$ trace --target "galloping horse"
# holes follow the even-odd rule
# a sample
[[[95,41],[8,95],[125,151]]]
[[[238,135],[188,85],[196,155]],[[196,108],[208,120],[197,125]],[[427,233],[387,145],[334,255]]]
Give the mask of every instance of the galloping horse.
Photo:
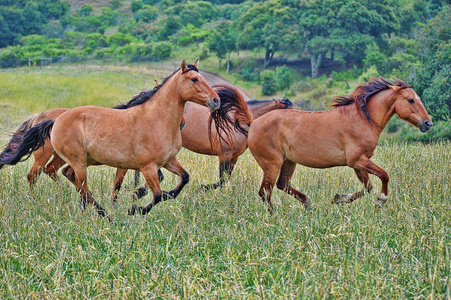
[[[249,131],[248,138],[249,149],[264,172],[262,183],[258,193],[263,202],[267,201],[269,205],[268,210],[272,213],[271,193],[277,178],[277,187],[298,199],[307,207],[309,203],[308,197],[291,186],[291,179],[297,163],[314,168],[327,168],[337,166],[348,166],[353,168],[358,178],[364,184],[364,189],[352,194],[336,194],[332,203],[349,203],[364,195],[365,191],[369,192],[373,189],[369,177],[369,173],[378,176],[382,182],[382,188],[377,198],[376,206],[383,206],[388,199],[388,186],[389,176],[385,171],[370,160],[377,145],[381,132],[395,113],[402,119],[420,129],[421,133],[431,130],[432,122],[417,93],[404,81],[398,80],[394,83],[380,77],[358,86],[350,95],[335,98],[332,110],[316,112],[294,110],[284,111],[279,110],[268,113],[254,121]]]
[[[224,108],[222,113],[227,113],[228,109],[232,111],[231,117],[227,120],[226,124],[234,124],[235,130],[231,130],[227,133],[223,134],[224,138],[220,139],[216,133],[222,129],[216,128],[215,124],[210,118],[208,110],[204,107],[193,103],[186,103],[185,108],[184,115],[186,123],[181,133],[182,137],[182,146],[187,149],[197,153],[218,156],[219,158],[219,182],[201,186],[204,189],[216,189],[226,183],[230,176],[239,157],[247,148],[247,131],[252,121],[270,111],[278,109],[294,109],[291,101],[287,99],[271,100],[252,100],[245,102],[242,96],[238,90],[232,87],[223,85],[212,86],[220,97],[222,103],[229,106]],[[117,194],[128,170],[118,169],[116,175],[112,197],[113,201],[117,198]],[[134,192],[135,197],[139,199],[147,193],[147,188],[144,186]]]
[[[183,60],[181,68],[165,79],[161,85],[155,88],[149,97],[129,108],[121,110],[92,106],[82,106],[67,111],[54,120],[50,120],[42,122],[30,129],[26,134],[16,153],[7,161],[1,161],[0,163],[16,164],[23,156],[31,154],[35,150],[44,145],[46,139],[50,136],[53,148],[57,155],[62,158],[73,168],[74,174],[72,181],[81,195],[82,205],[87,201],[95,206],[100,216],[107,216],[105,211],[96,201],[87,187],[87,166],[95,164],[103,164],[119,168],[140,170],[144,175],[146,181],[153,193],[153,199],[146,205],[142,207],[135,205],[129,210],[130,214],[140,213],[145,215],[158,203],[171,197],[176,197],[189,180],[189,176],[175,157],[181,147],[180,123],[182,119],[185,103],[191,101],[209,107],[212,111],[220,108],[220,101],[218,96],[199,73],[197,67],[197,62],[190,66]],[[181,177],[179,184],[168,193],[160,190],[157,172],[161,166]]]

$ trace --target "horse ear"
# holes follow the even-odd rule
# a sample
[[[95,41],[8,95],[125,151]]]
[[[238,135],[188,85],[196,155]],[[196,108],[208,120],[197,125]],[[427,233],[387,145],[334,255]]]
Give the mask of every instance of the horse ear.
[[[181,64],[181,68],[182,72],[185,72],[188,68],[187,64],[185,60],[183,60]]]
[[[397,85],[389,85],[389,88],[395,92],[400,91],[398,90],[402,89],[402,87]]]
[[[198,58],[193,64],[196,68],[198,68],[198,64],[199,60]]]
[[[156,79],[155,81],[156,87],[158,87],[160,85],[158,81]]]

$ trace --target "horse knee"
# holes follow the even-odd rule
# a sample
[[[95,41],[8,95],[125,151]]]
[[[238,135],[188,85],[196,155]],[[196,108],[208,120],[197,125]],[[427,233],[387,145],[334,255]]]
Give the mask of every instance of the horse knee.
[[[181,174],[181,178],[184,184],[188,183],[189,181],[189,173],[185,171],[185,172]]]
[[[278,180],[276,185],[278,189],[282,190],[286,190],[289,186],[289,184],[288,180],[285,179],[287,178],[279,178],[279,180]]]
[[[69,166],[67,167],[62,170],[62,174],[72,182],[76,181],[75,180],[75,173],[73,169]]]

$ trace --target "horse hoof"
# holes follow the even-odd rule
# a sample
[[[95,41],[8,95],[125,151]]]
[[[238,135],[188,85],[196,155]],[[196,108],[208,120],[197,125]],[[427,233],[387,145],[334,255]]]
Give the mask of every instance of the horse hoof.
[[[312,205],[312,203],[310,199],[311,198],[307,198],[305,202],[302,202],[302,204],[304,208],[304,209],[308,210],[312,210],[314,209]]]
[[[162,200],[164,201],[175,198],[171,192],[167,193],[169,192],[163,191],[162,196]]]
[[[131,209],[128,210],[128,214],[131,215],[135,215],[138,209],[138,206],[137,205],[133,205]]]
[[[201,185],[200,188],[202,190],[205,192],[210,190],[212,189],[212,185]]]
[[[340,204],[351,203],[352,201],[353,194],[336,194],[334,197],[333,201],[332,199],[332,204]]]
[[[383,207],[388,199],[388,196],[384,195],[386,194],[380,193],[378,196],[378,197],[375,204],[375,208],[378,209]]]

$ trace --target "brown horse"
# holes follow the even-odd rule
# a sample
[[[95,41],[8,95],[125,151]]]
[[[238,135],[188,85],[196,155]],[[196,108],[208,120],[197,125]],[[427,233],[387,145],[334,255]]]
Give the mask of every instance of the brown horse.
[[[137,213],[146,214],[158,203],[171,197],[176,197],[189,180],[189,176],[175,157],[181,147],[180,123],[182,119],[184,107],[187,101],[195,102],[208,107],[212,110],[217,110],[220,106],[220,101],[216,93],[199,73],[197,67],[197,63],[188,66],[184,60],[180,68],[167,78],[160,86],[156,87],[149,97],[129,108],[121,110],[91,106],[85,106],[72,109],[62,114],[55,120],[50,120],[42,122],[30,129],[25,136],[15,155],[9,160],[1,163],[15,164],[24,156],[30,154],[44,144],[46,139],[50,136],[53,148],[57,155],[65,160],[73,169],[74,173],[71,180],[81,194],[82,204],[88,202],[94,205],[101,216],[105,216],[106,212],[94,199],[87,185],[87,166],[95,164],[103,164],[115,167],[139,170],[143,173],[146,181],[153,193],[153,200],[143,207],[133,206],[129,213],[133,214]],[[159,185],[157,172],[161,166],[182,177],[176,188],[168,192],[162,192]]]
[[[218,85],[213,87],[220,97],[223,106],[229,105],[223,111],[233,110],[233,112],[227,122],[227,124],[234,124],[235,130],[229,130],[230,134],[225,133],[221,135],[225,139],[220,139],[217,134],[218,130],[212,120],[209,120],[210,116],[208,109],[200,105],[193,103],[186,103],[185,108],[184,115],[186,122],[185,126],[181,133],[182,137],[182,146],[187,149],[197,153],[218,156],[219,158],[219,182],[201,186],[204,189],[216,189],[226,183],[230,176],[239,157],[247,148],[247,132],[250,124],[253,120],[270,111],[280,109],[294,109],[291,101],[287,99],[271,100],[252,100],[245,102],[242,96],[238,90],[232,87],[223,85]],[[127,170],[122,169],[118,169],[116,175],[112,197],[113,201],[116,199]],[[144,186],[134,192],[134,196],[138,199],[147,194],[147,188]],[[211,135],[208,133],[213,124]],[[213,139],[209,139],[212,135]]]
[[[383,206],[388,198],[388,186],[389,176],[385,171],[370,160],[377,145],[381,132],[395,113],[402,119],[419,128],[422,133],[431,130],[432,123],[422,103],[420,98],[408,84],[400,80],[393,83],[380,77],[358,86],[350,95],[339,97],[333,103],[333,109],[327,111],[315,112],[300,111],[296,110],[271,112],[254,121],[249,131],[248,139],[249,149],[264,172],[262,183],[258,193],[261,199],[268,202],[270,214],[272,211],[271,194],[277,178],[277,187],[301,201],[306,206],[310,205],[307,196],[291,187],[291,179],[297,163],[314,168],[327,168],[337,166],[348,166],[353,168],[358,178],[364,184],[364,189],[352,194],[336,194],[332,203],[349,203],[364,195],[365,191],[370,192],[372,188],[369,178],[369,173],[378,176],[382,182],[382,188],[377,198],[376,206]]]
[[[44,146],[38,149],[32,153],[34,159],[34,163],[27,176],[31,191],[32,190],[38,176],[43,172],[49,176],[52,180],[56,181],[57,177],[57,170],[67,163],[57,155],[53,156],[54,151],[49,138],[45,142]],[[32,116],[22,123],[17,130],[13,133],[10,141],[0,155],[0,159],[8,159],[8,157],[14,154],[14,151],[22,141],[27,131],[34,126],[43,121],[55,119],[60,115],[70,109],[67,108],[54,108]],[[134,105],[136,101],[142,101],[141,98],[148,97],[149,91],[146,90],[136,95],[127,103],[118,105],[112,108],[119,109],[126,109]],[[183,116],[180,126],[180,130],[182,130],[185,124],[185,120]],[[66,175],[73,173],[71,169],[69,168],[62,173]],[[163,178],[163,174],[159,170],[160,183]],[[4,164],[0,164],[0,169],[3,169]],[[157,86],[160,86],[156,80]]]

